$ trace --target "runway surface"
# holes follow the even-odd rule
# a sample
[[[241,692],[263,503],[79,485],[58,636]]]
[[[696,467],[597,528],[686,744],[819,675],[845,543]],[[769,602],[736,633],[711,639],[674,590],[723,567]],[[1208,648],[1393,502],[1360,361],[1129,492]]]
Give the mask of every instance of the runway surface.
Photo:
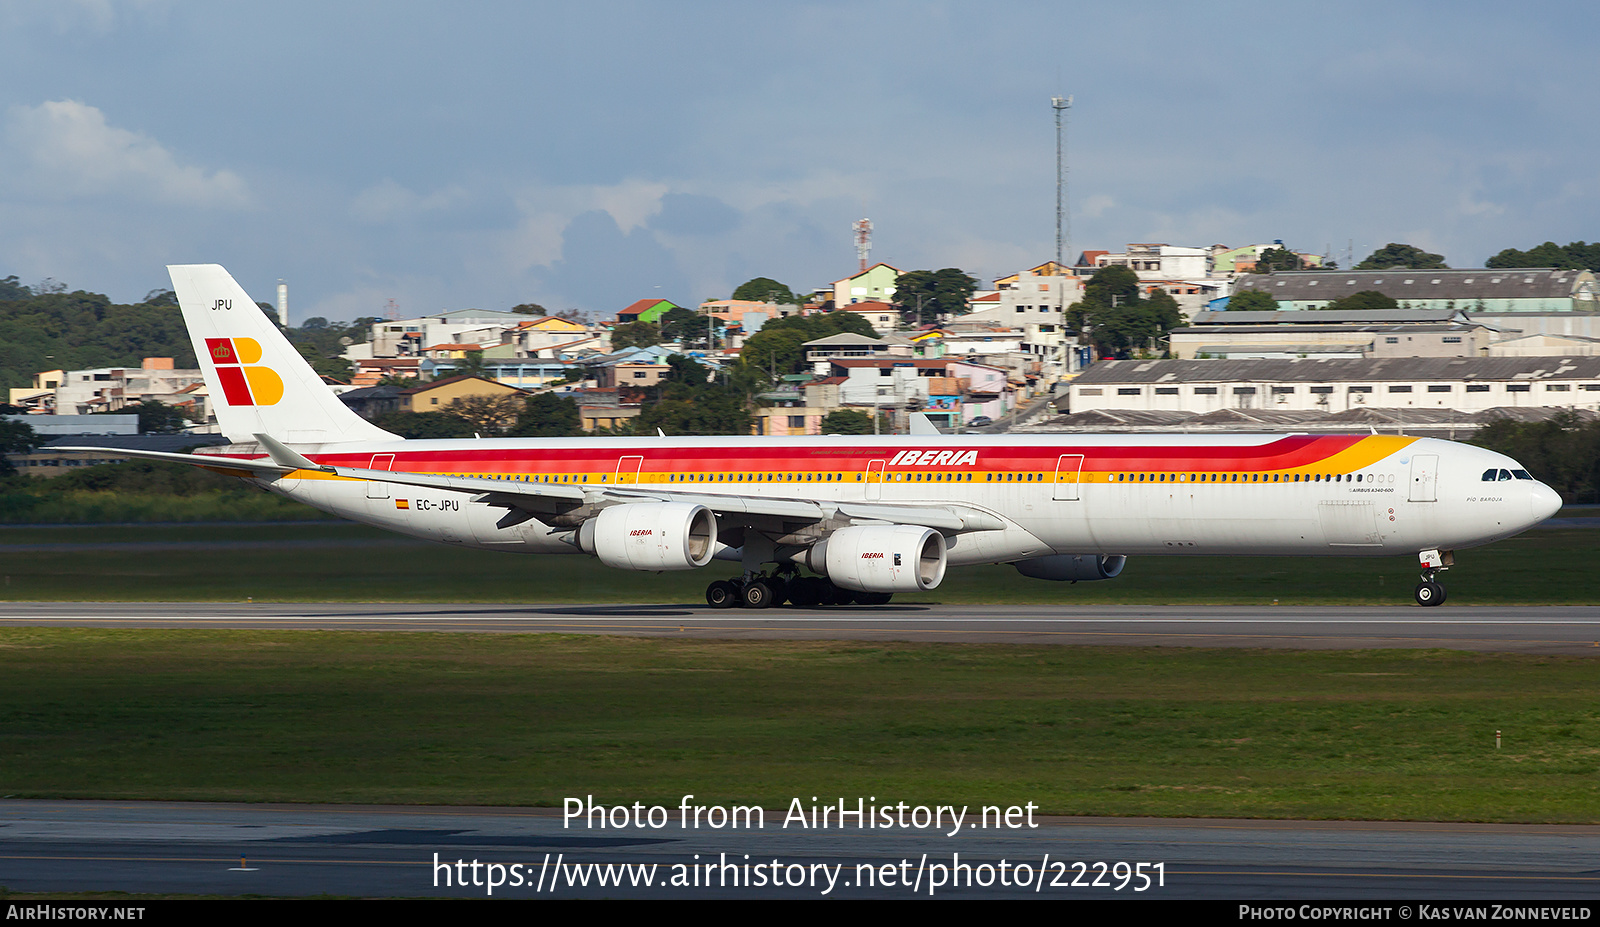
[[[275,629],[506,633],[577,633],[713,639],[888,640],[1052,644],[1319,649],[1420,648],[1600,656],[1600,607],[1358,607],[950,606],[894,605],[872,608],[729,610],[670,605],[626,605],[208,604],[0,603],[0,626],[142,628]]]
[[[840,898],[985,897],[1271,900],[1337,899],[1583,901],[1600,895],[1600,827],[1193,820],[1035,818],[1035,827],[977,829],[975,807],[954,837],[942,829],[784,828],[785,809],[766,809],[762,829],[681,828],[678,807],[662,808],[664,827],[568,828],[557,810],[121,802],[0,801],[0,862],[13,892],[120,891],[137,893],[489,897],[491,878],[499,880],[492,897]],[[603,874],[624,884],[597,885]]]

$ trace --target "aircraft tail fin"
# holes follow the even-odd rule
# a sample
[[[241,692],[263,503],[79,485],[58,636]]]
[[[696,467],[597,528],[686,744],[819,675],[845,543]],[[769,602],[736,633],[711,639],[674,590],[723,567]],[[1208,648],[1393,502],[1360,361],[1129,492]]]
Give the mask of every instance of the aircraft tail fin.
[[[169,271],[221,430],[234,442],[252,442],[257,434],[266,434],[288,444],[323,443],[397,438],[358,416],[340,401],[243,289],[220,264],[169,265]]]

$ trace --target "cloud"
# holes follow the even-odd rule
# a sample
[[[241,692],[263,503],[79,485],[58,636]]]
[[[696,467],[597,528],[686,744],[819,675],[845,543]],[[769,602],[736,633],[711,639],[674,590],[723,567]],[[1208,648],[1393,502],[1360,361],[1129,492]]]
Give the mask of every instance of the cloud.
[[[72,99],[11,108],[6,133],[8,142],[32,175],[33,188],[80,196],[125,195],[169,205],[232,209],[248,206],[252,198],[242,178],[227,170],[207,172],[199,167],[180,164],[172,152],[147,135],[110,126],[100,109]]]
[[[458,184],[451,184],[426,195],[419,194],[388,178],[360,192],[353,200],[352,212],[360,220],[375,223],[417,218],[424,214],[452,209],[467,199],[467,192]]]

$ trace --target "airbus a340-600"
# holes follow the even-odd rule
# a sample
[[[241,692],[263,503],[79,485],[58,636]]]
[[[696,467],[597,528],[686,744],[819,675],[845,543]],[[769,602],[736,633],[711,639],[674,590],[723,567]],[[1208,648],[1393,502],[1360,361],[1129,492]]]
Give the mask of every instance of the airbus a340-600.
[[[1453,562],[1453,551],[1516,535],[1558,511],[1560,497],[1503,454],[1442,440],[1388,435],[1196,435],[692,437],[404,440],[357,416],[336,397],[226,271],[218,265],[175,265],[169,269],[221,429],[233,443],[188,454],[118,451],[124,455],[180,461],[239,478],[336,515],[420,538],[483,549],[539,554],[591,554],[613,568],[642,571],[694,570],[721,560],[739,564],[738,574],[709,583],[706,600],[716,606],[882,604],[893,594],[937,588],[949,566],[1009,562],[1024,576],[1061,582],[1116,578],[1129,555],[1385,556],[1403,552],[1418,555],[1423,576],[1414,596],[1421,605],[1438,605],[1446,596],[1435,575]]]

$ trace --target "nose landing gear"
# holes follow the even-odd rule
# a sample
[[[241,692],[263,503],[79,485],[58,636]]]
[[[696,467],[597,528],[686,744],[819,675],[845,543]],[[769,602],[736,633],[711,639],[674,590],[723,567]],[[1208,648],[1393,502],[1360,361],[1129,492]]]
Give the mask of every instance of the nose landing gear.
[[[1435,580],[1437,574],[1446,570],[1454,563],[1453,551],[1440,551],[1435,548],[1419,552],[1419,560],[1422,566],[1421,582],[1414,591],[1414,598],[1418,605],[1428,607],[1440,605],[1446,600],[1446,589]]]

